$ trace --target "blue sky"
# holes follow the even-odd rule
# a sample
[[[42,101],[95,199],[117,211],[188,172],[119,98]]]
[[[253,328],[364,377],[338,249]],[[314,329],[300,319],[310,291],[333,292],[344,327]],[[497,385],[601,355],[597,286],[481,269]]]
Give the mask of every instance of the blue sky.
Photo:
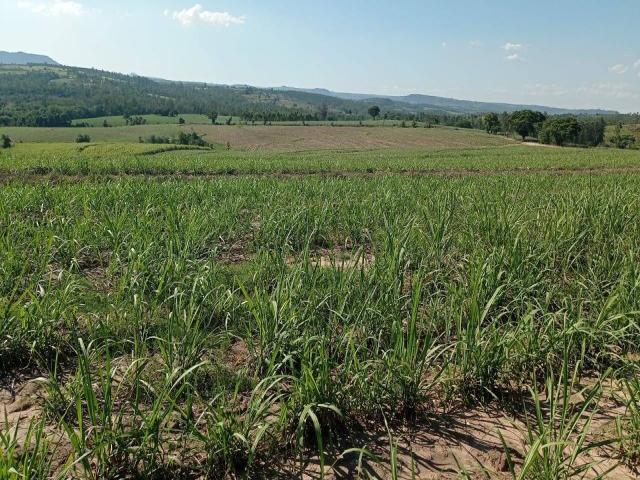
[[[605,107],[627,112],[640,110],[640,0],[542,0],[535,2],[488,0],[366,0],[161,0],[157,1],[131,0],[0,0],[0,50],[19,50],[49,55],[61,63],[172,79],[274,86],[322,87],[340,91],[392,94],[421,93],[476,100],[528,103],[567,107]]]

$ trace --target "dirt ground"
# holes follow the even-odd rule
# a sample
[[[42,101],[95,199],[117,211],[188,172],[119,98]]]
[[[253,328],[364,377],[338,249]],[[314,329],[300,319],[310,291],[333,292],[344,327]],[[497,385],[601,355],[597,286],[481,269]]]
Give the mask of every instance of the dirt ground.
[[[329,454],[325,460],[325,479],[343,479],[356,478],[360,472],[363,478],[392,479],[389,430],[397,449],[398,479],[435,479],[483,478],[512,479],[502,439],[509,445],[511,458],[517,466],[522,461],[527,429],[525,417],[515,416],[492,403],[485,406],[433,414],[397,425],[391,424],[388,431],[377,421],[363,428],[363,433],[350,441],[353,447],[367,450],[372,455],[360,457],[358,452],[351,452],[345,455]],[[18,442],[23,449],[24,438],[30,421],[39,418],[42,413],[43,392],[40,379],[22,379],[15,383],[0,387],[0,414],[6,419],[5,428],[17,432]],[[593,450],[579,458],[578,463],[592,463],[596,465],[584,478],[594,478],[612,469],[604,478],[625,480],[640,479],[640,473],[618,464],[616,447],[610,446]],[[624,414],[624,407],[610,387],[603,396],[589,430],[588,440],[595,442],[608,438],[615,433],[615,419]],[[319,457],[309,456],[302,468],[298,462],[286,460],[277,477],[282,478],[304,478],[310,480],[321,478]],[[246,355],[244,344],[233,344],[229,353],[236,368],[240,368]],[[55,463],[62,464],[69,452],[63,441],[55,450],[60,457]],[[51,426],[47,431],[51,440],[58,442],[60,437]],[[460,475],[466,471],[466,477]]]
[[[207,141],[225,145],[229,143],[232,148],[237,149],[275,151],[296,151],[337,149],[344,150],[348,149],[359,150],[390,148],[468,148],[484,146],[498,146],[516,143],[504,137],[487,135],[483,132],[448,128],[355,127],[297,126],[197,126],[196,131],[206,134]]]

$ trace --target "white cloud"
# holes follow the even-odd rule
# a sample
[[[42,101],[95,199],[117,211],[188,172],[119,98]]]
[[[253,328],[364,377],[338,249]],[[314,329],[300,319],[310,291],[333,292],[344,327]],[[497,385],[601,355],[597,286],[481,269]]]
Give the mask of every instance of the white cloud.
[[[521,44],[508,42],[502,47],[505,51],[510,52],[516,52],[521,50],[525,47]]]
[[[473,47],[479,47],[483,45],[479,40],[473,40],[469,42],[469,45]]]
[[[21,0],[17,2],[17,7],[28,10],[35,14],[50,16],[74,16],[78,17],[83,15],[87,12],[82,4],[71,0],[49,0],[36,2],[29,0]]]
[[[447,48],[448,44],[447,46],[447,42],[442,42],[442,45],[441,43],[442,48]]]
[[[522,50],[526,49],[524,44],[508,42],[501,47],[507,52],[506,60],[511,61],[522,61],[524,60],[521,54]]]
[[[196,23],[202,23],[212,25],[228,27],[232,25],[239,25],[245,23],[245,16],[234,16],[227,12],[218,12],[205,10],[201,4],[196,4],[192,7],[178,11],[173,11],[165,10],[164,15],[177,21],[187,27]]]
[[[609,68],[609,71],[613,73],[621,75],[625,73],[629,70],[629,66],[622,64],[618,64]]]
[[[633,65],[635,69],[640,69],[640,59],[638,59]]]
[[[603,83],[596,83],[578,88],[577,93],[582,94],[586,94],[598,97],[622,99],[640,99],[640,92],[629,85],[625,83],[617,83],[605,82]]]

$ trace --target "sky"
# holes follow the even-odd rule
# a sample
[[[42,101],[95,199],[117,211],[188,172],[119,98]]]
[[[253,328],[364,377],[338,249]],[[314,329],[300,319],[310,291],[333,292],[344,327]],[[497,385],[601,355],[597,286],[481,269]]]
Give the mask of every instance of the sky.
[[[540,0],[536,2],[490,0],[141,0],[0,0],[0,50],[46,54],[63,64],[186,81],[263,86],[321,87],[337,91],[394,95],[418,93],[482,101],[535,104],[571,108],[607,108],[627,112],[640,112],[640,0]]]

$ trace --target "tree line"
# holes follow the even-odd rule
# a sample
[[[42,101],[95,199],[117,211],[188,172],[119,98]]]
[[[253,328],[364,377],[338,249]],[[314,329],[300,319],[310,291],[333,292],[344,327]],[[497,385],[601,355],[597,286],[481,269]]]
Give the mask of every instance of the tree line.
[[[602,116],[577,116],[569,115],[549,116],[541,112],[529,110],[521,110],[511,114],[505,113],[501,115],[490,113],[483,116],[482,120],[484,128],[487,132],[493,134],[518,135],[524,141],[528,139],[536,140],[541,143],[562,146],[571,145],[593,147],[604,144],[606,136],[607,120]],[[612,145],[620,148],[631,148],[635,142],[635,136],[621,134],[621,125],[616,128],[617,134],[612,137]]]

